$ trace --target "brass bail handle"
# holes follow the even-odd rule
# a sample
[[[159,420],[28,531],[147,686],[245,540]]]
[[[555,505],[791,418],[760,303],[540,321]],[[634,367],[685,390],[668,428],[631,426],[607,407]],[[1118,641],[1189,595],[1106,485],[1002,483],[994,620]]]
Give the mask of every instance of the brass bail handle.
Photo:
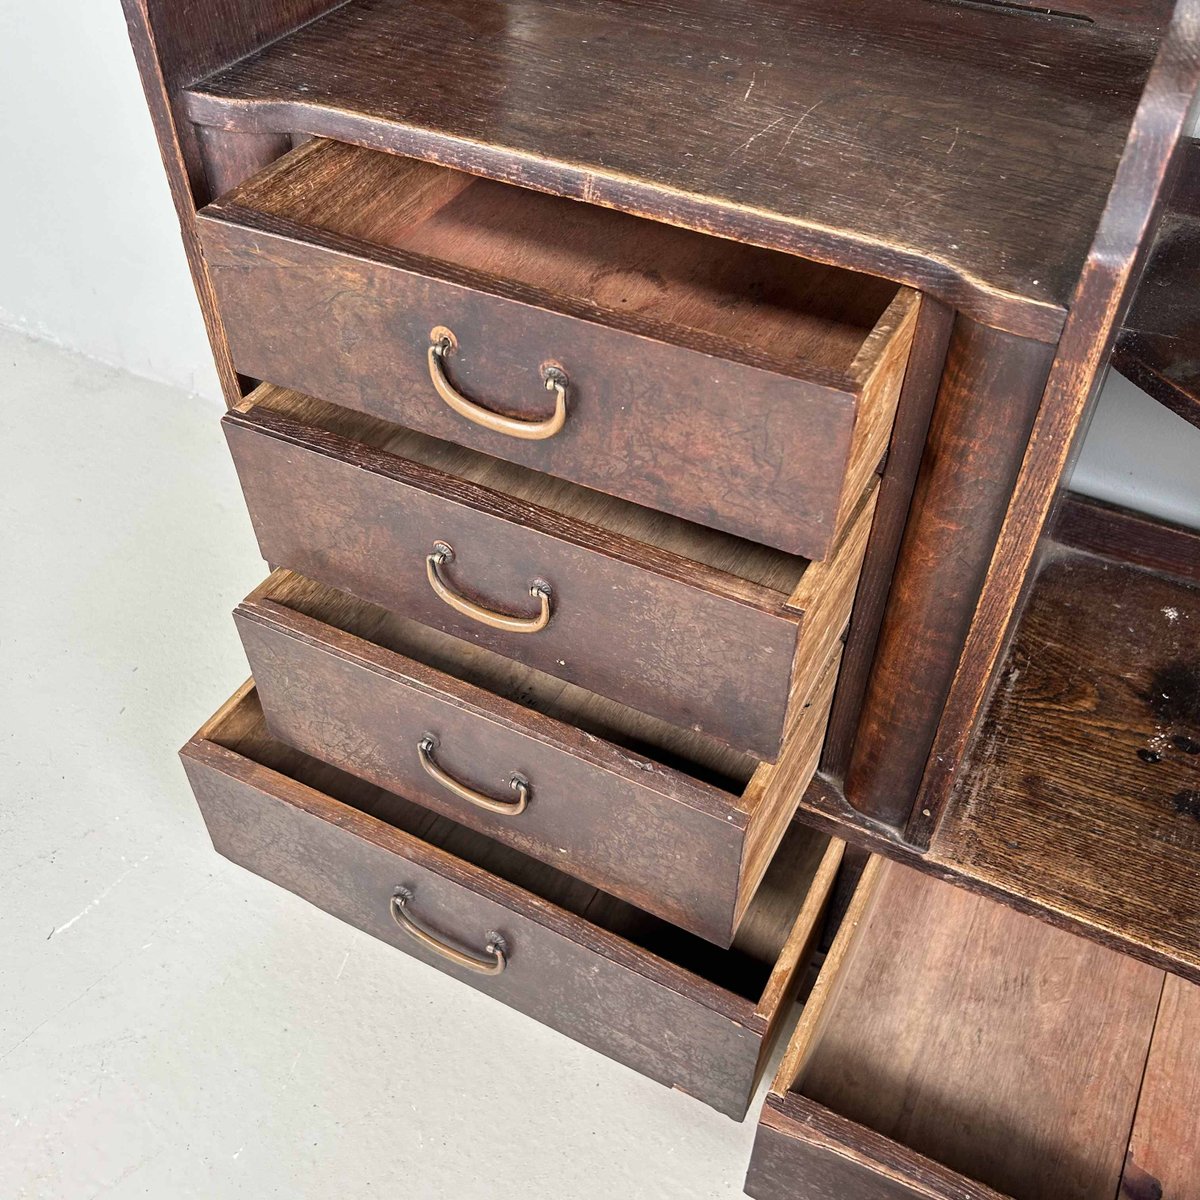
[[[489,932],[483,953],[459,947],[444,940],[415,918],[409,909],[414,896],[411,889],[403,887],[397,889],[391,899],[389,909],[394,922],[416,941],[458,966],[479,974],[492,976],[501,974],[507,966],[506,945],[499,933]]]
[[[533,634],[545,629],[551,619],[551,588],[544,580],[534,580],[529,587],[529,594],[539,601],[539,612],[536,616],[528,617],[498,612],[478,604],[457,592],[442,575],[441,568],[454,559],[454,551],[447,543],[438,541],[434,545],[433,551],[426,559],[428,581],[432,589],[441,600],[460,614],[488,626],[508,633]]]
[[[445,790],[476,807],[501,816],[516,816],[525,811],[529,801],[531,789],[529,782],[520,774],[514,773],[510,780],[510,786],[518,798],[512,801],[496,800],[472,788],[453,777],[436,762],[434,755],[437,743],[433,736],[425,734],[418,743],[418,753],[421,765],[426,774]]]
[[[552,415],[542,420],[527,420],[509,417],[482,406],[459,392],[449,380],[446,370],[446,359],[457,348],[458,342],[453,332],[446,327],[438,326],[431,331],[427,357],[429,374],[436,393],[448,407],[464,418],[486,429],[512,437],[527,440],[545,440],[558,434],[566,423],[568,378],[561,368],[552,364],[542,364],[541,373],[546,390],[555,393],[555,407]]]

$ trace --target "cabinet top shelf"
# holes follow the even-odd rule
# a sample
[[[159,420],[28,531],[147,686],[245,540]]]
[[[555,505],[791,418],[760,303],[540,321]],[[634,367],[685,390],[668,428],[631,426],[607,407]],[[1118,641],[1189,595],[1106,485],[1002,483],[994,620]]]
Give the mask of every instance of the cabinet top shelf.
[[[189,89],[185,106],[193,121],[235,131],[301,131],[428,159],[513,183],[589,201],[892,278],[940,295],[976,318],[1020,334],[1054,340],[1093,236],[1157,45],[1156,28],[1113,0],[1061,0],[1083,12],[1048,14],[990,0],[742,0],[353,0]]]

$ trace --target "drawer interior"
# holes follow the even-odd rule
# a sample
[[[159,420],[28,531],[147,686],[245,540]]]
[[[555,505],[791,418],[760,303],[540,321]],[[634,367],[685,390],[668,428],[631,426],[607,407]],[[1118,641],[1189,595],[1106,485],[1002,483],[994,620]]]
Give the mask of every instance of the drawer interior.
[[[760,765],[756,759],[696,732],[677,727],[489,650],[290,572],[277,570],[246,602],[266,600],[424,664],[450,676],[558,720],[736,796],[741,796]]]
[[[583,307],[615,326],[632,317],[652,323],[674,340],[706,340],[731,358],[751,358],[781,373],[806,375],[815,367],[845,375],[899,289],[896,284],[740,243],[718,239],[635,216],[478,177],[445,167],[329,141],[314,139],[229,196],[225,201],[311,228],[381,246],[451,269],[522,284],[557,306]]]
[[[215,717],[199,736],[274,772],[278,772],[507,881],[715,985],[755,1006],[763,996],[829,847],[829,837],[796,824],[789,831],[744,920],[732,947],[726,951],[564,874],[394,794],[386,792],[316,760],[269,736],[256,693],[250,688]]]
[[[757,598],[780,607],[792,598],[810,564],[805,559],[663,513],[445,441],[285,389],[262,384],[243,404],[243,411],[266,409],[306,425],[470,482],[583,523],[696,563],[751,586]]]
[[[1024,1200],[1091,1200],[1118,1195],[1164,986],[1163,972],[910,868],[876,859],[870,864],[781,1069],[773,1096],[802,1123],[824,1127],[836,1143],[862,1149],[906,1181],[937,1178],[956,1195]],[[873,1181],[862,1196],[914,1196]],[[881,1153],[879,1136],[894,1147]],[[768,1187],[750,1194],[774,1196]]]

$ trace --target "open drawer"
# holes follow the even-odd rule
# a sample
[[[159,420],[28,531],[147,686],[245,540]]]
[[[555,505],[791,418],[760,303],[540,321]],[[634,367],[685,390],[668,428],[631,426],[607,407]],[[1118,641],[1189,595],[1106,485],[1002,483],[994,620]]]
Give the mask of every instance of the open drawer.
[[[1200,989],[1163,972],[907,867],[872,859],[824,966],[767,1100],[745,1190],[758,1200],[1111,1200],[1194,1200],[1200,1175],[1197,1103],[1200,1099],[1200,1052],[1194,1035],[1200,1015]]]
[[[267,733],[252,685],[246,684],[183,749],[182,757],[217,851],[363,930],[642,1073],[691,1094],[736,1119],[743,1116],[773,1035],[787,1014],[813,948],[843,847],[806,827],[794,826],[766,878],[732,949],[722,950],[405,799],[366,784],[278,742]]]
[[[204,250],[237,370],[653,508],[809,558],[825,558],[835,545],[886,448],[913,334],[919,297],[894,284],[397,156],[315,139],[199,214]]]
[[[263,386],[223,419],[263,558],[680,727],[698,730],[762,760],[776,760],[790,713],[807,703],[849,618],[879,488],[872,483],[860,498],[851,524],[829,559],[816,564],[289,391]]]
[[[288,572],[278,570],[234,612],[270,730],[281,741],[393,792],[397,792],[722,946],[729,946],[818,762],[840,655],[836,650],[807,704],[799,707],[779,763],[763,764],[694,733],[668,725],[496,654]]]

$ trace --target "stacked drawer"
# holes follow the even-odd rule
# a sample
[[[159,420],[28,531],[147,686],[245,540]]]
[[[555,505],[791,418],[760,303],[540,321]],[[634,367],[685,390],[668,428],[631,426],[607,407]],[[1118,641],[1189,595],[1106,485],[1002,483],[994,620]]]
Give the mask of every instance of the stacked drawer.
[[[738,1117],[744,1113],[763,1054],[809,962],[842,847],[789,822],[817,764],[917,311],[917,296],[893,285],[386,154],[314,140],[199,215],[205,253],[238,371],[263,382],[224,421],[263,556],[278,569],[235,613],[255,679],[184,748],[185,761],[218,850],[339,916],[598,1049]]]

